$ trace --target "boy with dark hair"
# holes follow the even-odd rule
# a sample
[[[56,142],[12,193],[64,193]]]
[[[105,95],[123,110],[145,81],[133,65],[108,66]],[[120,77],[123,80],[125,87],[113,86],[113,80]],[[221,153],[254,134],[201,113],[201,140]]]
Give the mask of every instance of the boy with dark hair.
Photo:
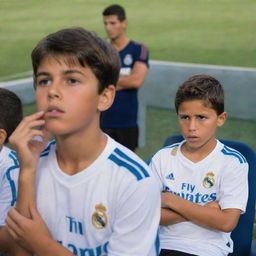
[[[103,133],[99,126],[100,112],[110,107],[114,99],[115,93],[115,85],[117,81],[119,72],[119,61],[117,53],[112,46],[92,33],[80,28],[68,28],[49,35],[36,46],[32,53],[32,58],[35,82],[37,108],[38,112],[24,119],[10,138],[11,142],[17,151],[20,161],[19,189],[16,207],[10,210],[7,220],[9,232],[16,241],[30,252],[39,256],[52,255],[108,256],[143,255],[157,255],[155,243],[159,221],[160,209],[160,195],[156,187],[155,179],[150,174],[146,165],[138,156]],[[44,151],[48,132],[52,133],[55,138]],[[33,141],[33,136],[41,136],[42,140]]]
[[[8,143],[9,137],[22,119],[23,114],[22,109],[22,105],[21,101],[17,95],[13,92],[9,90],[4,88],[0,88],[0,250],[6,249],[6,241],[2,235],[3,229],[5,225],[5,219],[7,215],[8,210],[15,204],[16,200],[16,185],[18,176],[19,168],[18,159],[17,161],[16,153],[7,147],[6,144]]]
[[[206,75],[194,75],[180,86],[176,94],[175,105],[181,131],[184,141],[166,147],[157,152],[153,157],[150,164],[151,168],[156,174],[162,194],[162,201],[160,237],[161,256],[194,255],[205,255],[209,256],[226,255],[232,252],[233,246],[230,234],[237,224],[240,214],[244,212],[246,208],[248,193],[248,165],[244,156],[239,152],[226,146],[216,139],[216,129],[223,125],[226,119],[226,113],[224,109],[224,94],[221,84],[213,77]]]
[[[133,151],[135,151],[138,145],[138,138],[139,132],[137,120],[138,112],[138,89],[142,87],[148,70],[148,50],[144,45],[128,39],[126,32],[126,28],[128,24],[124,8],[119,5],[110,5],[103,12],[103,17],[105,29],[112,44],[118,52],[120,57],[121,65],[120,75],[117,84],[117,93],[113,105],[107,110],[102,113],[101,124],[102,129],[113,138]]]

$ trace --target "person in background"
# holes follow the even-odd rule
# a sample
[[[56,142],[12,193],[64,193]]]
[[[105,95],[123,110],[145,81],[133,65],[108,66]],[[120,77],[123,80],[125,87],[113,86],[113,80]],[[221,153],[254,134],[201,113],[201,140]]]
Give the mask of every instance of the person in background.
[[[112,44],[119,54],[121,65],[120,74],[116,89],[117,89],[116,96],[113,105],[108,110],[103,112],[101,118],[101,129],[117,141],[133,151],[135,151],[138,145],[139,130],[137,121],[138,111],[138,90],[143,84],[149,67],[148,62],[149,55],[148,50],[143,44],[130,40],[126,34],[126,30],[128,23],[124,8],[119,5],[110,5],[102,12],[105,29]]]
[[[16,153],[8,147],[6,145],[8,142],[10,136],[22,119],[23,115],[22,103],[19,97],[13,92],[9,90],[4,88],[0,88],[0,251],[5,251],[8,246],[8,242],[3,234],[3,231],[6,225],[5,220],[8,212],[10,208],[14,205],[16,201],[17,191],[17,182],[19,171],[19,165]]]

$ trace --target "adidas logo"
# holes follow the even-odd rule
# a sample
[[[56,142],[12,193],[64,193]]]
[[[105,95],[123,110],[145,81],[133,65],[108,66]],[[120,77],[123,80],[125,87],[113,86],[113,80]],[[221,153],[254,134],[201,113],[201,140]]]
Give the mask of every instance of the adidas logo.
[[[173,173],[171,173],[167,175],[166,178],[166,179],[173,180],[174,180],[174,176]]]

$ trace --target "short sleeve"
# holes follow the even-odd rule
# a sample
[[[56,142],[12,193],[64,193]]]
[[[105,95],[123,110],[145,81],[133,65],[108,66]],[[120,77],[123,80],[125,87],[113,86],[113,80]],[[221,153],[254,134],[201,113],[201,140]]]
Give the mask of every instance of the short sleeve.
[[[13,166],[14,167],[7,168],[5,172],[2,172],[2,174],[0,182],[0,226],[6,225],[5,224],[5,220],[8,212],[11,207],[15,204],[16,200],[17,186],[17,182],[19,170],[18,168]]]
[[[239,209],[243,212],[245,212],[248,196],[248,163],[241,163],[237,160],[233,160],[225,170],[222,177],[220,185],[220,198],[219,202],[221,209],[225,209],[232,208]]]
[[[161,169],[159,165],[160,165],[160,162],[158,161],[157,160],[156,156],[150,160],[149,166],[151,170],[152,175],[155,177],[158,187],[161,193],[163,190],[163,181],[161,177],[162,177],[161,171],[160,171]]]
[[[147,47],[142,44],[138,44],[136,50],[135,58],[135,62],[138,61],[144,63],[148,66],[149,66],[149,51]]]

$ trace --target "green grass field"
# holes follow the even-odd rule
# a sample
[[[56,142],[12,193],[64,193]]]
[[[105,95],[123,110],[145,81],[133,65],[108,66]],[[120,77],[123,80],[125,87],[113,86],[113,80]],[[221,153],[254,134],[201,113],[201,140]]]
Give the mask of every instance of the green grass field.
[[[246,0],[165,0],[158,1],[149,0],[119,0],[118,2],[126,8],[129,21],[128,34],[132,39],[143,42],[149,47],[151,59],[184,62],[256,67],[256,35],[254,27],[256,23],[256,1]],[[8,76],[31,70],[30,53],[34,46],[43,36],[60,28],[72,26],[81,26],[96,32],[101,36],[105,38],[101,12],[107,5],[115,3],[111,0],[58,0],[54,1],[50,0],[39,1],[31,0],[0,0],[0,81],[8,80]]]
[[[256,1],[242,0],[199,0],[195,1],[187,0],[164,0],[160,1],[146,0],[133,0],[127,1],[121,0],[117,2],[126,8],[129,23],[128,34],[133,39],[144,42],[150,49],[151,59],[184,62],[256,67],[256,33],[253,33],[256,22]],[[109,0],[75,0],[71,1],[65,0],[52,1],[48,0],[41,1],[29,0],[0,0],[0,27],[1,31],[0,42],[0,81],[11,75],[31,70],[30,53],[34,46],[43,36],[60,28],[72,26],[82,26],[97,32],[100,36],[105,37],[101,12],[108,5],[114,2]],[[178,133],[175,114],[167,110],[158,110],[149,108],[147,128],[147,146],[137,152],[143,157],[147,158],[162,145],[164,138],[170,134]],[[240,140],[247,142],[255,149],[256,136],[252,132],[256,130],[254,121],[229,120],[221,130],[221,137]]]

